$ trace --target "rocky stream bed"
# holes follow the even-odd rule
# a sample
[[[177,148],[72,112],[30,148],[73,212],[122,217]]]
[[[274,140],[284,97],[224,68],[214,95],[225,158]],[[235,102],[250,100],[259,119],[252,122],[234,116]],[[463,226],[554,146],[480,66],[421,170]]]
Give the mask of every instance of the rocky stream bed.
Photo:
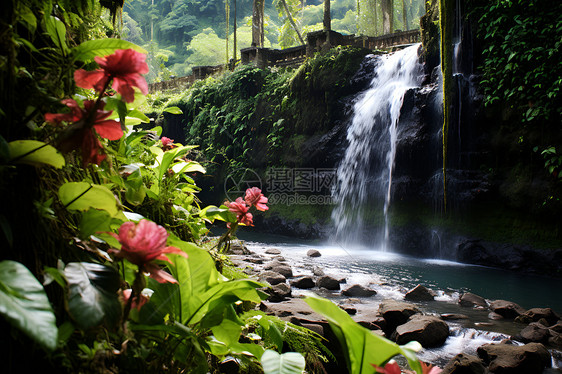
[[[406,288],[398,282],[379,274],[362,272],[343,264],[340,269],[327,262],[322,252],[328,249],[300,246],[298,255],[288,247],[252,242],[240,242],[232,244],[230,257],[234,264],[243,269],[247,274],[271,285],[266,291],[271,296],[259,306],[263,311],[317,332],[328,340],[327,346],[335,355],[337,362],[330,362],[326,366],[328,373],[342,373],[346,371],[341,350],[328,324],[322,317],[311,310],[302,298],[311,292],[330,299],[350,314],[355,321],[367,328],[400,344],[416,339],[425,348],[418,354],[421,360],[443,367],[446,373],[562,373],[562,320],[552,308],[539,305],[526,309],[509,300],[489,300],[470,292],[456,292],[450,289],[431,289],[422,285]]]

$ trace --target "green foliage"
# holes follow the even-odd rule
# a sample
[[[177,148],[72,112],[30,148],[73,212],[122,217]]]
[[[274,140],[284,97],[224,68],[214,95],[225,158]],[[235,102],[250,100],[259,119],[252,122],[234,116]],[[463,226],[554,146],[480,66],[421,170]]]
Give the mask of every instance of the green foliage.
[[[476,20],[478,35],[483,44],[482,59],[480,66],[483,76],[481,82],[485,105],[500,112],[506,129],[511,135],[510,142],[519,144],[518,151],[529,155],[533,147],[545,157],[545,171],[557,179],[557,157],[549,150],[562,147],[560,127],[562,116],[562,91],[562,66],[559,59],[562,43],[560,36],[562,32],[562,8],[560,3],[554,4],[544,0],[523,0],[480,2],[472,0],[473,11],[472,15]]]
[[[418,374],[422,373],[421,365],[416,356],[415,352],[422,347],[416,342],[412,344],[401,346],[374,333],[357,323],[344,311],[328,300],[315,296],[311,296],[304,299],[314,311],[324,316],[328,321],[343,348],[346,355],[349,370],[351,374],[373,373],[374,369],[372,365],[383,366],[393,357],[399,354],[403,355],[407,359],[410,366]]]
[[[110,327],[115,327],[121,318],[121,305],[117,296],[117,292],[120,287],[120,279],[119,275],[113,268],[99,264],[83,262],[84,263],[70,263],[66,265],[63,272],[68,284],[68,311],[74,322],[82,329],[87,329],[98,325],[103,321]]]
[[[10,162],[20,163],[24,163],[38,166],[43,165],[49,165],[58,168],[62,168],[65,164],[64,157],[54,147],[42,142],[33,140],[17,140],[9,143],[8,146],[9,147],[8,152],[10,158]]]
[[[299,374],[303,373],[305,365],[304,357],[300,354],[295,352],[289,352],[281,354],[271,350],[267,350],[262,356],[261,360],[262,366],[264,370],[264,374]]]
[[[487,105],[503,102],[517,110],[519,119],[523,123],[538,124],[542,122],[559,122],[562,111],[562,107],[558,105],[560,101],[562,82],[562,69],[558,58],[562,42],[557,36],[562,32],[562,18],[559,7],[552,7],[545,0],[517,1],[492,1],[488,5],[477,8],[475,12],[479,17],[478,27],[479,36],[483,38],[486,46],[483,52],[484,60],[482,66],[484,78],[481,82],[484,91]]]
[[[26,267],[18,262],[10,261],[2,261],[0,264],[0,314],[16,327],[21,330],[47,350],[54,350],[57,345],[57,338],[58,332],[54,313],[43,287]]]

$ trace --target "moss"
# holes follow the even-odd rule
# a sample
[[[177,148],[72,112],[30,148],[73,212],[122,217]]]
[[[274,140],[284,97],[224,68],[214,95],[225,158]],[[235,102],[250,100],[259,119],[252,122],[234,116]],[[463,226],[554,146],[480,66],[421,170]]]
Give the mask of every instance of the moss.
[[[447,210],[447,175],[446,171],[447,165],[447,142],[449,125],[451,113],[452,77],[452,67],[453,63],[452,58],[452,50],[453,14],[453,2],[449,0],[440,0],[440,9],[441,60],[441,68],[443,79],[443,111],[444,115],[442,137],[443,135],[443,179],[444,201],[444,209]]]
[[[297,220],[306,225],[321,224],[325,224],[329,222],[331,218],[332,205],[298,205],[300,204],[289,205],[279,203],[281,204],[270,204],[270,209],[265,214],[266,218],[274,215],[278,215],[288,220]]]
[[[487,202],[473,205],[469,209],[450,211],[445,217],[435,213],[432,208],[421,204],[416,205],[411,203],[403,204],[398,203],[393,206],[390,213],[392,227],[406,227],[410,225],[420,225],[429,229],[438,227],[450,234],[478,238],[488,241],[502,243],[508,243],[522,245],[530,245],[537,248],[546,249],[553,249],[562,247],[562,231],[559,223],[548,220],[539,220],[519,210],[507,207],[499,202]]]

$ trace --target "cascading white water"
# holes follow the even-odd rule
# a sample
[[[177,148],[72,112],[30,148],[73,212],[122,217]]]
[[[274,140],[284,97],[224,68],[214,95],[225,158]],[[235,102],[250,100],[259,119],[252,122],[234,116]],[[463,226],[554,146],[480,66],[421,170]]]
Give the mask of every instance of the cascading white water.
[[[396,145],[400,134],[398,126],[404,95],[407,90],[419,86],[421,79],[421,65],[418,58],[418,50],[421,45],[417,44],[394,53],[373,57],[378,59],[373,72],[374,77],[369,88],[357,97],[347,132],[348,147],[337,171],[337,182],[333,193],[337,205],[331,214],[335,225],[337,242],[361,243],[365,206],[369,199],[369,209],[378,202],[383,204],[384,224],[384,240],[381,247],[385,251],[388,238],[388,210],[390,205],[392,188],[392,177],[396,152]]]

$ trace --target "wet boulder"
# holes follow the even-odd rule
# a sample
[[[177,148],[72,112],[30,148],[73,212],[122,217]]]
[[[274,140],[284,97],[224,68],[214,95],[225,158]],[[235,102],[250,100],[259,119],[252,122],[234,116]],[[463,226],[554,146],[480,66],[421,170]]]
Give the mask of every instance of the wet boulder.
[[[294,287],[302,289],[310,289],[314,287],[315,283],[312,277],[308,276],[300,276],[290,281],[291,286]]]
[[[540,343],[531,343],[521,346],[503,343],[501,344],[486,344],[477,348],[477,354],[488,366],[489,373],[512,373],[517,374],[542,373],[545,368],[551,366],[551,356],[547,349]]]
[[[406,293],[404,298],[405,300],[416,301],[433,301],[436,294],[431,290],[419,284],[417,286],[410,290]]]
[[[561,318],[550,308],[533,308],[528,310],[520,315],[515,319],[516,322],[525,323],[537,322],[541,319],[545,319],[550,326],[554,324]]]
[[[317,280],[316,284],[318,287],[322,287],[327,289],[330,290],[339,290],[340,288],[340,284],[338,280],[330,276],[322,276]]]
[[[281,254],[281,251],[279,249],[275,248],[269,248],[264,252],[267,254],[273,255],[277,255]]]
[[[377,292],[374,290],[368,288],[361,285],[355,284],[343,290],[342,293],[343,295],[353,297],[369,297],[375,295]]]
[[[464,307],[482,307],[486,308],[488,305],[486,301],[483,297],[477,295],[469,292],[467,292],[462,295],[459,299],[459,304]]]
[[[284,283],[286,282],[286,278],[282,274],[272,271],[265,271],[260,275],[259,279],[260,281],[264,281],[270,284],[271,285],[275,285],[280,283]]]
[[[321,254],[318,250],[314,249],[311,249],[307,251],[307,256],[310,257],[320,257],[321,255]]]
[[[291,296],[291,288],[285,283],[278,283],[270,288],[265,290],[270,296],[268,297],[268,301],[273,302],[280,302]]]
[[[542,343],[546,343],[551,334],[548,328],[537,322],[532,322],[521,331],[518,338],[522,341],[526,343],[531,342]]]
[[[525,313],[525,309],[513,302],[504,300],[495,300],[490,303],[489,308],[494,312],[506,318],[515,318],[524,313]]]
[[[293,277],[293,273],[291,267],[284,264],[283,265],[279,265],[273,266],[271,270],[278,273],[282,275],[286,278],[290,278]]]
[[[449,328],[446,322],[437,317],[433,316],[414,315],[408,322],[397,327],[395,335],[394,334],[395,340],[398,344],[405,344],[411,341],[417,341],[425,348],[441,346],[445,341],[449,334]]]
[[[470,355],[463,353],[456,356],[450,360],[442,370],[441,374],[483,374],[486,372],[486,368],[483,364],[483,361],[479,358],[475,356]]]
[[[420,310],[414,305],[410,303],[392,300],[384,300],[379,306],[379,314],[383,317],[386,322],[386,327],[385,332],[392,332],[398,326],[403,324],[407,322],[410,317],[415,314],[420,313]]]

